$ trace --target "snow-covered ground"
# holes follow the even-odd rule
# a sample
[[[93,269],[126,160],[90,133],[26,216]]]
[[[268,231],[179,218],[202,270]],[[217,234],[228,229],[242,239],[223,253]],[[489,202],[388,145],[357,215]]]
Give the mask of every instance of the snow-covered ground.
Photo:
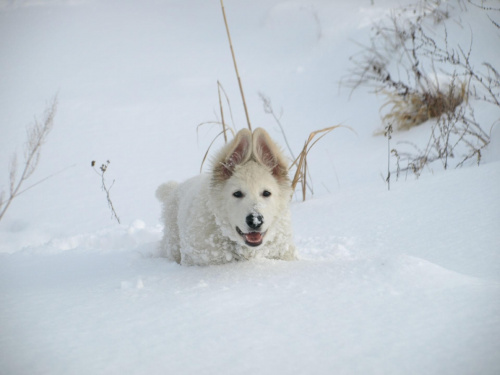
[[[315,195],[304,203],[298,197],[292,203],[294,233],[301,260],[290,262],[262,260],[207,267],[182,267],[153,256],[161,234],[160,207],[153,194],[158,185],[170,179],[182,180],[198,173],[205,150],[219,130],[213,125],[196,125],[218,119],[217,79],[221,82],[229,97],[236,127],[246,126],[219,5],[217,0],[75,1],[0,1],[0,188],[8,189],[8,165],[13,151],[22,156],[26,126],[42,113],[48,100],[57,93],[59,105],[54,129],[43,149],[40,165],[31,182],[68,168],[17,198],[0,223],[0,374],[193,374],[498,374],[500,370],[500,134],[496,126],[481,165],[399,179],[388,192],[383,179],[387,166],[387,139],[371,135],[380,125],[381,99],[360,89],[352,95],[337,84],[349,71],[349,57],[360,48],[352,41],[367,42],[371,24],[402,2],[387,0],[328,1],[324,0],[227,0],[225,4],[253,126],[263,126],[285,147],[278,125],[263,109],[258,93],[268,95],[285,128],[292,148],[298,152],[310,131],[340,123],[353,127],[357,134],[338,128],[314,148],[310,161]],[[473,38],[481,60],[500,61],[498,34],[490,22],[470,10],[462,22],[481,25],[482,35]],[[114,184],[110,194],[122,225],[113,221],[97,175],[89,164],[111,161],[105,177]],[[424,139],[427,125],[394,136],[394,141]],[[498,112],[485,114],[485,118],[498,118]],[[463,36],[469,46],[469,26]]]

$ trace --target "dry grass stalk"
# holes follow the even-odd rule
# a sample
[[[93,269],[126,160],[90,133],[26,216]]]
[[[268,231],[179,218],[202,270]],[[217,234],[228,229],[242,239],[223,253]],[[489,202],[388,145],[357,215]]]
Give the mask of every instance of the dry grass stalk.
[[[287,135],[281,122],[281,118],[283,114],[282,110],[279,116],[276,114],[272,105],[271,99],[261,92],[259,92],[259,96],[263,103],[263,108],[265,113],[272,115],[272,116],[279,127],[284,139],[285,143],[290,154],[293,160],[297,159],[296,158],[295,154],[292,149],[289,143]],[[313,195],[313,188],[311,183],[307,180],[307,187]]]
[[[224,113],[221,93],[223,94],[227,104],[230,116],[231,122],[234,129],[234,122],[232,110],[231,106],[230,101],[224,88],[222,84],[218,81],[217,82],[218,89],[219,107],[221,115],[221,121],[206,121],[198,124],[197,129],[197,133],[198,135],[199,128],[204,125],[209,124],[214,124],[221,125],[224,127],[222,128],[227,127]]]
[[[222,102],[221,93],[221,85],[219,81],[217,81],[218,93],[219,103],[221,118],[222,127],[223,127],[224,142],[227,143],[227,134],[225,122],[224,118],[224,114]]]
[[[247,107],[245,98],[242,84],[241,79],[239,74],[236,60],[232,43],[231,38],[229,27],[227,21],[223,0],[220,0],[224,21],[227,33],[229,43],[233,61],[236,74],[243,103],[245,113],[248,127],[251,132],[252,130]]]
[[[224,135],[224,139],[225,145],[228,141],[227,134],[229,130],[234,138],[235,132],[232,128],[226,126],[223,107],[221,92],[223,92],[227,102],[232,119],[232,113],[230,103],[226,93],[222,85],[221,85],[219,81],[217,83],[218,87],[218,91],[219,105],[221,116],[221,121],[211,121],[200,123],[197,127],[197,134],[200,127],[207,124],[217,124],[222,126],[222,131],[216,135],[210,144],[204,155],[200,168],[200,173],[202,172],[203,166],[208,156],[210,150],[213,145],[217,139],[220,135]]]
[[[200,167],[200,173],[202,172],[204,163],[208,157],[210,150],[213,145],[218,138],[219,137],[220,137],[223,133],[226,137],[225,130],[222,131],[216,135],[210,144],[205,153]],[[229,129],[234,137],[234,133],[232,129],[230,127]],[[227,144],[227,139],[226,142]]]
[[[48,135],[52,129],[57,107],[57,97],[55,97],[45,110],[43,121],[39,122],[36,118],[33,125],[27,129],[27,141],[24,152],[24,165],[20,177],[17,179],[18,173],[17,155],[15,153],[11,160],[9,171],[9,188],[8,197],[4,201],[6,193],[2,191],[0,195],[0,221],[14,199],[27,190],[46,180],[50,176],[38,182],[23,190],[21,188],[25,182],[30,178],[36,169],[40,159],[41,149],[46,140]]]
[[[353,130],[347,126],[339,125],[328,127],[323,129],[311,132],[308,138],[305,143],[303,148],[299,155],[295,160],[290,167],[290,169],[294,166],[296,167],[296,171],[292,181],[292,190],[294,190],[300,181],[301,184],[303,201],[307,200],[306,199],[307,181],[308,167],[307,156],[310,151],[319,140],[335,129],[340,127],[344,127]],[[315,138],[318,134],[319,136],[316,140]]]

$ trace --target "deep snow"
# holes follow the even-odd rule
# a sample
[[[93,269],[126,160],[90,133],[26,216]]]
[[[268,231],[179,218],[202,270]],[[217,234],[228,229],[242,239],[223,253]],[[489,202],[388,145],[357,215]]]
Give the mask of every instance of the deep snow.
[[[0,223],[0,374],[210,373],[319,374],[496,374],[500,372],[500,196],[500,135],[496,126],[482,165],[424,174],[419,180],[401,178],[388,189],[380,176],[386,174],[387,140],[371,135],[380,123],[380,98],[358,89],[349,101],[349,90],[338,89],[338,81],[348,72],[349,58],[358,48],[352,40],[367,41],[370,22],[387,14],[397,1],[306,1],[226,1],[226,8],[253,125],[264,126],[283,147],[282,137],[271,116],[264,114],[257,92],[270,96],[277,114],[283,109],[282,121],[294,150],[299,150],[310,131],[341,122],[354,128],[358,135],[339,128],[318,144],[310,158],[316,195],[304,203],[293,200],[292,219],[300,260],[293,262],[263,260],[208,267],[182,267],[153,256],[161,236],[160,207],[153,194],[158,184],[171,179],[182,180],[194,175],[217,128],[204,125],[196,137],[196,125],[218,118],[217,80],[221,81],[230,98],[233,116],[239,128],[245,125],[218,1],[123,1],[0,1],[0,128],[0,187],[8,186],[7,168],[12,152],[22,153],[26,124],[43,111],[46,101],[58,92],[59,111],[33,182],[66,167],[71,168],[18,197]],[[485,30],[474,39],[481,58],[499,61],[498,36],[487,30],[488,21],[470,14],[462,19]],[[113,222],[98,177],[90,166],[91,159],[100,163],[110,159],[107,180],[116,182],[110,192],[122,225]],[[395,137],[393,141],[425,139],[426,125]],[[498,113],[487,112],[485,118],[498,118]]]

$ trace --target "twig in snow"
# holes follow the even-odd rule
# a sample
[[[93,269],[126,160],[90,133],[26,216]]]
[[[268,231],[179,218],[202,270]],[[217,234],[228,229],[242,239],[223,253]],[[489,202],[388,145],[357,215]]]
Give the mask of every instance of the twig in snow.
[[[102,164],[99,169],[100,171],[99,173],[95,167],[96,162],[94,161],[91,162],[91,165],[94,170],[97,174],[101,176],[101,186],[102,190],[106,193],[106,195],[108,206],[112,212],[112,216],[116,219],[119,224],[121,223],[119,218],[114,208],[110,195],[110,191],[113,186],[115,182],[115,180],[113,180],[113,181],[109,187],[107,187],[104,174],[107,170],[110,163],[110,162],[111,161],[107,160],[106,164]]]

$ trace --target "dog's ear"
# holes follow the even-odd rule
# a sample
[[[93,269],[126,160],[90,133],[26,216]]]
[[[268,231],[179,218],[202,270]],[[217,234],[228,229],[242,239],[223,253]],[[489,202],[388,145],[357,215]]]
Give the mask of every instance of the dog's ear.
[[[253,134],[253,154],[258,162],[269,168],[274,177],[281,182],[288,181],[288,166],[285,158],[282,154],[279,148],[272,140],[266,131],[261,128],[257,128]]]
[[[250,158],[252,149],[252,133],[247,129],[241,129],[236,135],[232,142],[222,149],[222,150],[216,158],[214,164],[213,172],[215,180],[225,180],[231,177],[236,166],[244,163]]]

